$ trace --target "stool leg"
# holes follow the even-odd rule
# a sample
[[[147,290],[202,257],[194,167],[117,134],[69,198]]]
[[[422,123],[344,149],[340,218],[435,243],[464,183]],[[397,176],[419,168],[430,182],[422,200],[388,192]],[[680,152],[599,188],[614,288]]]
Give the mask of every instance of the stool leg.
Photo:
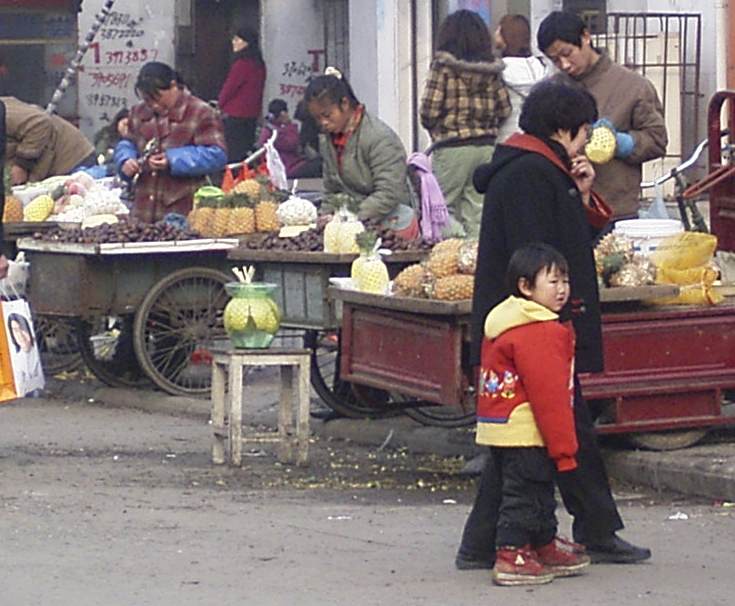
[[[241,362],[234,360],[230,360],[229,385],[229,439],[230,461],[233,465],[241,466],[242,448],[242,409],[243,387],[243,368]]]
[[[213,360],[212,369],[211,402],[212,406],[211,413],[211,419],[213,435],[214,438],[212,448],[212,460],[214,464],[223,464],[225,461],[224,457],[225,435],[225,371],[224,366]]]
[[[294,423],[293,418],[294,366],[283,363],[280,368],[281,383],[280,390],[280,400],[278,412],[278,432],[279,436],[278,459],[282,462],[293,462],[293,455]]]
[[[296,432],[297,445],[298,449],[298,465],[306,465],[308,461],[309,433],[310,393],[310,360],[309,356],[305,356],[303,361],[299,364],[298,391],[298,404]]]

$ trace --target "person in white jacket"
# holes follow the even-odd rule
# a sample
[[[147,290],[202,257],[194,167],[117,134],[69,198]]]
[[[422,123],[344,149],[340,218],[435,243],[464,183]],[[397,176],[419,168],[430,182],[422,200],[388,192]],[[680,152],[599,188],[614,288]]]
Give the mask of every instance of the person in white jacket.
[[[533,86],[553,72],[553,68],[550,61],[539,56],[534,56],[531,51],[531,35],[529,21],[521,14],[510,14],[504,16],[501,20],[494,36],[496,45],[501,54],[503,62],[505,66],[502,75],[509,93],[512,107],[512,114],[500,125],[497,141],[502,142],[518,130],[518,122],[523,102]]]

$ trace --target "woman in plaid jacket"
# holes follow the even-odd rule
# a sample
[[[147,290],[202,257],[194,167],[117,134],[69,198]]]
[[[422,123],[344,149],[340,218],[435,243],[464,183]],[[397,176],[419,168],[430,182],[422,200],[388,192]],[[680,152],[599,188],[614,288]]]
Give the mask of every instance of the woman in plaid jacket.
[[[141,67],[135,89],[144,101],[133,107],[130,113],[128,138],[120,141],[116,147],[113,160],[119,174],[128,179],[139,176],[135,186],[133,215],[144,222],[154,222],[162,219],[165,214],[173,212],[185,215],[191,210],[194,192],[203,184],[205,175],[223,170],[227,161],[226,148],[222,122],[214,109],[184,88],[177,73],[167,64],[152,61]]]
[[[499,125],[512,113],[509,96],[501,76],[503,61],[494,58],[490,34],[486,25],[476,12],[460,10],[448,15],[438,31],[437,48],[423,96],[420,111],[421,123],[431,134],[433,154],[433,170],[443,192],[451,217],[445,236],[478,236],[482,209],[483,198],[474,188],[471,177],[478,166],[489,161],[493,153]]]

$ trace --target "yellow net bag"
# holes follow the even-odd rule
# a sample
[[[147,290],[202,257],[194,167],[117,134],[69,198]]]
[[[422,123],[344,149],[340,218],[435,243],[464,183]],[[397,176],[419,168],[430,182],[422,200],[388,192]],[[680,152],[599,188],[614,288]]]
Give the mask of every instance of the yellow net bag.
[[[722,295],[715,292],[713,286],[718,274],[712,266],[712,261],[717,244],[717,236],[695,232],[683,232],[663,240],[650,257],[657,269],[656,282],[660,284],[674,284],[680,286],[680,292],[678,296],[655,299],[654,304],[669,305],[674,304],[697,305],[719,304],[723,299]]]

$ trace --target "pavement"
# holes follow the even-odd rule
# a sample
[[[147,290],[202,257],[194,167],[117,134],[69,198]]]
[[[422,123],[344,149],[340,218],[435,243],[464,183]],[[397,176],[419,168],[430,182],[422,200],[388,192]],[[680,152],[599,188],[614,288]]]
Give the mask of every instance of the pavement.
[[[735,426],[711,431],[698,445],[678,450],[656,451],[635,449],[619,440],[603,440],[603,451],[611,478],[631,484],[645,486],[660,491],[672,491],[691,496],[707,498],[717,502],[735,503]],[[337,418],[326,421],[311,418],[311,429],[315,435],[381,448],[404,448],[415,453],[431,453],[470,459],[476,454],[472,428],[450,429],[423,426],[403,415],[378,420]],[[208,419],[210,414],[210,400],[168,395],[152,389],[127,389],[104,386],[95,380],[59,380],[53,377],[48,382],[43,398],[93,401],[114,407],[131,408],[172,415]],[[250,425],[275,426],[277,408],[276,376],[271,368],[249,373],[246,380],[243,421]],[[313,394],[312,406],[320,406],[317,397]]]

